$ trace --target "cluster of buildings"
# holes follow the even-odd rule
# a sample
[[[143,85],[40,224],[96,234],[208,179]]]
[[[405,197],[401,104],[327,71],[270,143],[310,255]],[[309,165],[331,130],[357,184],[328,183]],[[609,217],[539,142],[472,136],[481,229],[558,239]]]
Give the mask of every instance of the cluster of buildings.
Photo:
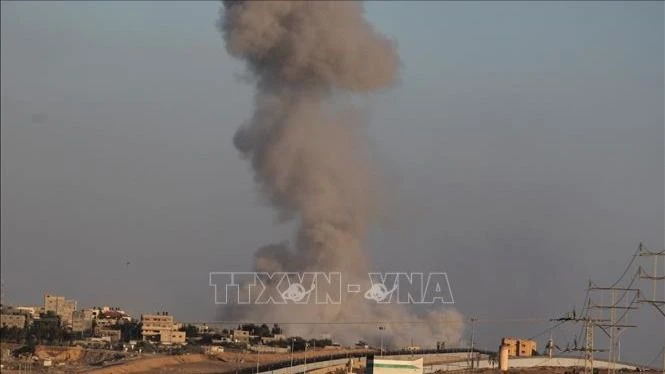
[[[126,324],[138,322],[120,308],[107,306],[77,309],[77,301],[60,296],[45,293],[42,306],[6,306],[0,305],[0,327],[25,329],[31,325],[57,316],[60,323],[59,327],[81,335],[92,341],[105,341],[112,344],[119,342],[122,338],[121,327]],[[140,324],[140,334],[142,340],[165,345],[183,345],[186,341],[186,332],[180,331],[182,324],[175,321],[174,317],[165,312],[141,315]]]
[[[289,338],[285,335],[280,333],[274,333],[269,336],[263,336],[253,335],[250,331],[239,329],[223,330],[221,331],[211,328],[204,324],[195,326],[199,335],[211,334],[214,338],[210,341],[214,345],[221,345],[229,343],[244,345],[253,351],[270,352],[287,352],[288,350],[270,344],[279,341],[288,342]],[[192,340],[199,340],[203,337],[200,336]]]
[[[187,337],[183,324],[175,320],[173,316],[166,312],[160,312],[152,314],[142,314],[139,319],[135,319],[123,310],[117,307],[104,306],[78,309],[77,301],[60,295],[44,294],[42,305],[32,306],[14,306],[0,305],[0,327],[25,329],[37,324],[44,324],[70,332],[77,341],[83,340],[83,344],[95,346],[101,343],[105,345],[118,346],[127,341],[130,347],[141,341],[162,345],[185,345],[188,341],[195,344],[207,344],[217,350],[227,344],[241,344],[254,351],[267,352],[286,352],[290,350],[289,339],[279,331],[271,331],[267,337],[264,330],[259,336],[257,330],[249,331],[240,328],[220,331],[210,328],[206,325],[193,325],[197,330],[195,336]]]

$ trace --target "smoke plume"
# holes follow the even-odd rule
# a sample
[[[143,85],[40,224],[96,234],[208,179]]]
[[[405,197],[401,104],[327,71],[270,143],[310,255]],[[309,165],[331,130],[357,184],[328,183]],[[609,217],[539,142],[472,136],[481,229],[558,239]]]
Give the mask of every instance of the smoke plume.
[[[368,261],[363,246],[368,227],[377,216],[379,185],[364,136],[361,116],[348,103],[340,104],[335,98],[351,94],[365,94],[389,88],[398,77],[399,59],[394,43],[377,32],[364,18],[361,3],[353,1],[225,1],[219,24],[229,54],[245,61],[256,86],[254,115],[235,133],[234,144],[243,156],[250,161],[262,194],[273,207],[281,221],[297,220],[298,226],[293,245],[286,243],[267,245],[255,253],[255,270],[268,272],[285,271],[343,272],[348,282],[367,283]],[[387,326],[386,342],[393,338],[395,344],[405,344],[411,337],[428,344],[436,340],[457,341],[461,332],[461,316],[456,312],[432,313],[419,317],[411,316],[400,304],[380,308],[355,295],[345,296],[341,305],[314,305],[230,306],[221,311],[223,319],[241,319],[255,322],[263,320],[285,320],[343,322],[332,327],[313,325],[286,326],[290,334],[332,333],[337,341],[350,342],[378,334],[376,326],[343,325],[344,321],[401,321],[419,318],[421,322],[412,326]],[[448,324],[441,324],[441,318],[456,321]]]

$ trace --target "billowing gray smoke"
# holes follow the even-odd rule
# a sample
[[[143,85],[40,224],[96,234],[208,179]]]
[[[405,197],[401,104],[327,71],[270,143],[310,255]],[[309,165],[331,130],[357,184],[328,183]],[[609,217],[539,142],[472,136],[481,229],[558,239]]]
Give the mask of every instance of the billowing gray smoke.
[[[255,260],[255,271],[295,271],[344,272],[347,281],[367,282],[368,261],[362,248],[368,226],[376,215],[378,182],[367,151],[361,118],[351,106],[334,99],[351,93],[364,94],[390,87],[398,76],[399,60],[394,44],[374,30],[364,19],[360,2],[292,1],[226,1],[219,23],[229,54],[245,61],[256,82],[255,109],[252,118],[239,129],[234,139],[235,146],[251,163],[262,192],[276,210],[280,220],[297,220],[299,225],[293,248],[286,244],[274,244],[258,249]],[[250,321],[272,320],[326,321],[331,322],[382,320],[414,320],[403,309],[393,305],[382,310],[357,297],[345,296],[341,305],[280,305],[224,308],[223,319],[242,319]],[[452,342],[460,337],[461,324],[423,323],[408,327],[391,328],[396,345],[413,337],[422,343],[445,339]],[[333,327],[301,325],[288,331],[293,334],[311,334],[319,332],[332,332],[338,341],[351,341],[360,337],[362,328],[342,325]],[[461,320],[458,313],[450,311],[443,314],[430,314],[425,317],[433,322],[441,318]],[[376,333],[376,325],[366,327],[372,334]],[[400,334],[400,329],[411,329],[408,334]]]

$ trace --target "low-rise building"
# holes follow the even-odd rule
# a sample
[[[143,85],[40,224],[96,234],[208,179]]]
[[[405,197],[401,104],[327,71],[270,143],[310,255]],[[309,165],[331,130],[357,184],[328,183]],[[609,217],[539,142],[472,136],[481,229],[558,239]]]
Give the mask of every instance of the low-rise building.
[[[268,344],[273,342],[282,341],[286,341],[286,336],[282,334],[274,334],[273,336],[265,337],[261,337],[261,343],[264,344]]]
[[[250,335],[249,331],[241,330],[232,330],[231,333],[231,338],[234,342],[239,343],[249,343],[250,339]]]
[[[95,337],[104,339],[105,338],[112,344],[120,341],[121,339],[121,332],[120,330],[104,328],[98,328],[100,329],[95,329]]]
[[[501,345],[505,345],[507,347],[508,355],[509,356],[513,357],[517,356],[517,350],[518,340],[517,338],[509,337],[503,337],[501,341]]]
[[[535,350],[536,351],[537,347],[536,343],[534,340],[526,339],[520,339],[518,343],[518,356],[523,357],[533,356],[532,355]]]
[[[204,324],[193,324],[193,326],[195,326],[197,330],[197,333],[202,334],[208,333],[212,330],[207,324],[203,323]]]
[[[100,326],[107,327],[117,326],[131,321],[131,317],[123,311],[119,310],[109,310],[105,311],[102,311],[97,314],[95,319],[96,325]]]
[[[37,306],[17,306],[14,308],[22,314],[25,314],[28,319],[34,319],[39,318],[39,314],[43,311],[43,307]]]
[[[207,354],[213,354],[222,353],[224,352],[224,348],[220,346],[216,346],[212,345],[214,346],[203,346],[204,352]]]
[[[83,332],[92,330],[93,322],[93,309],[83,309],[85,310],[80,310],[72,312],[72,332]]]
[[[26,324],[26,316],[22,314],[0,314],[0,327],[5,327],[10,328],[14,327],[19,328],[24,328]]]
[[[261,344],[265,345],[273,342],[276,340],[272,337],[260,337],[260,344]]]
[[[33,315],[27,311],[21,308],[13,306],[5,305],[0,305],[0,315],[3,315],[2,321],[0,321],[0,326],[15,327],[23,328],[31,323],[33,319]]]
[[[170,330],[172,331],[161,330],[160,335],[160,343],[168,345],[175,344],[181,344],[179,345],[185,344],[186,340],[186,333],[183,331]]]
[[[508,351],[508,355],[514,357],[527,357],[532,356],[534,350],[535,351],[537,346],[535,341],[528,339],[520,339],[512,337],[505,337],[501,339],[501,344],[507,346]]]

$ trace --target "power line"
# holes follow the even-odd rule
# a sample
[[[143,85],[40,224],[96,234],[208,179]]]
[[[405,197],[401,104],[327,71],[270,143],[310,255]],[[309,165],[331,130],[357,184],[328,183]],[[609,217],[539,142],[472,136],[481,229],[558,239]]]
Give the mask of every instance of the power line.
[[[226,324],[230,325],[239,324],[259,323],[269,325],[273,324],[284,325],[363,325],[386,324],[420,324],[443,323],[462,323],[466,321],[455,319],[432,319],[430,320],[398,320],[394,321],[388,320],[345,321],[280,321],[276,320],[272,321],[260,320],[262,321],[240,320],[199,321],[189,321],[186,323],[199,324]],[[503,319],[475,318],[472,320],[476,323],[535,323],[548,322],[552,318],[519,318]]]
[[[591,297],[590,293],[592,289],[598,290],[602,289],[607,290],[619,290],[618,286],[631,269],[637,258],[643,250],[643,245],[641,241],[618,279],[608,287],[592,287],[593,283],[589,279],[589,287],[587,287],[585,298],[585,306],[582,310],[582,315],[588,315],[591,302],[590,297]],[[627,286],[622,288],[623,293],[619,296],[618,300],[612,302],[610,307],[614,308],[622,302],[628,292],[633,290],[633,286],[635,282],[639,277],[639,268]],[[577,340],[579,341],[585,332],[585,328],[583,325],[577,336]],[[624,318],[629,309],[626,309],[626,311],[619,320]],[[633,302],[628,306],[629,307],[633,307]],[[639,295],[639,289],[636,294]]]
[[[615,366],[619,336],[629,328],[638,326],[632,325],[628,325],[624,323],[624,319],[629,311],[637,309],[633,304],[639,295],[640,290],[636,288],[608,287],[602,287],[590,285],[589,289],[593,292],[605,293],[609,293],[610,300],[609,304],[603,305],[601,297],[601,304],[591,304],[590,309],[598,310],[602,313],[609,312],[609,323],[598,323],[594,325],[598,327],[609,337],[609,350],[608,355],[609,367],[608,373],[615,373]],[[627,305],[619,305],[622,303],[616,297],[618,292],[622,293],[620,299],[622,301],[629,292],[634,292],[633,300]],[[617,319],[617,310],[624,310],[624,312]]]
[[[661,354],[665,353],[665,344],[659,351],[646,365],[648,367],[649,367],[656,362],[656,361],[661,355]]]
[[[628,264],[625,268],[622,274],[616,282],[609,287],[614,287],[618,285],[626,274],[634,262],[641,250],[642,250],[643,244],[640,242],[635,252],[631,257],[631,259]]]
[[[561,321],[555,325],[548,328],[536,334],[531,337],[529,337],[529,340],[533,340],[549,332],[554,330],[566,322],[568,321]]]

